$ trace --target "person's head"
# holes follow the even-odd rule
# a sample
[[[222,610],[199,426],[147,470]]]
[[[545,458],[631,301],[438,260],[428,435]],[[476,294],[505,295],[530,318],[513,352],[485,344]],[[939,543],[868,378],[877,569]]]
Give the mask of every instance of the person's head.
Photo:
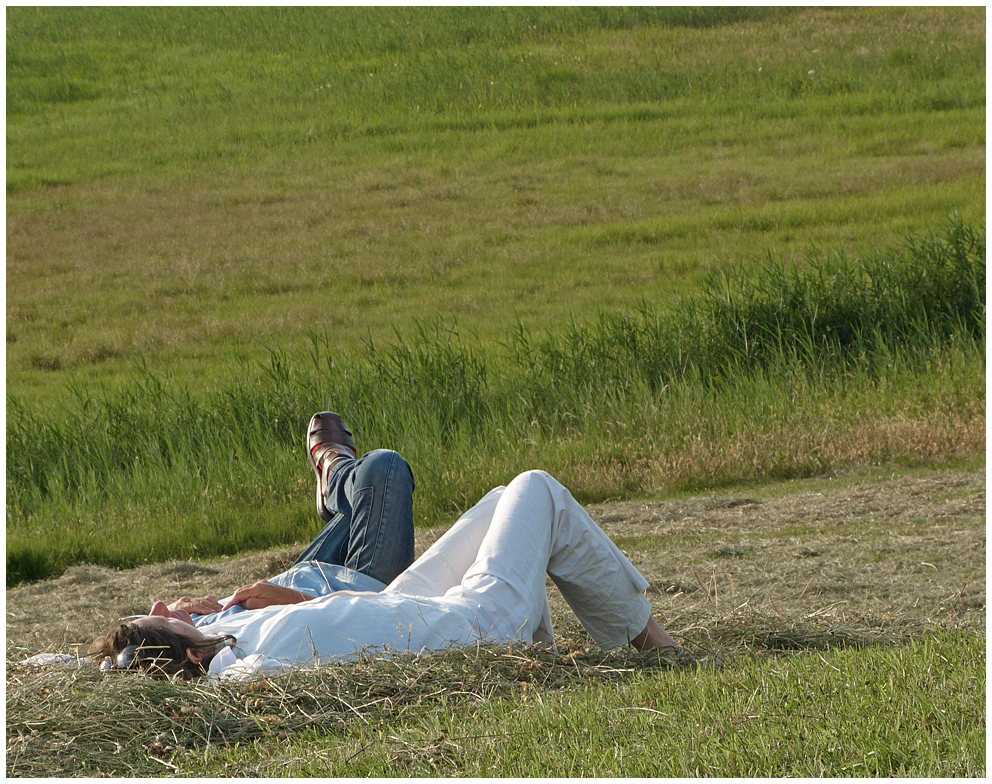
[[[159,615],[150,615],[122,621],[119,626],[107,635],[94,641],[89,650],[89,655],[95,658],[109,657],[112,669],[142,669],[157,677],[180,676],[186,680],[203,674],[218,651],[234,643],[235,639],[229,635],[207,636],[190,624],[180,620]]]

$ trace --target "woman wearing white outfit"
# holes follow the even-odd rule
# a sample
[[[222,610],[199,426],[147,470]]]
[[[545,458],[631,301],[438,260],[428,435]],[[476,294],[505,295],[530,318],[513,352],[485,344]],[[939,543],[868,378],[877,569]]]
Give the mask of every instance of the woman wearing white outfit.
[[[117,656],[119,666],[162,665],[163,647],[149,636],[162,628],[182,636],[177,654],[187,675],[201,671],[224,676],[267,674],[314,663],[345,660],[366,649],[424,652],[481,641],[554,642],[545,582],[548,574],[591,636],[606,649],[630,643],[638,648],[679,647],[654,619],[644,593],[648,583],[560,483],[543,471],[530,471],[516,477],[507,487],[493,490],[463,516],[431,548],[382,588],[356,580],[364,590],[352,590],[343,571],[327,577],[325,564],[301,563],[275,579],[244,587],[225,600],[187,600],[190,614],[157,602],[150,615],[121,625],[139,629],[137,634],[114,642],[112,633],[97,652]]]

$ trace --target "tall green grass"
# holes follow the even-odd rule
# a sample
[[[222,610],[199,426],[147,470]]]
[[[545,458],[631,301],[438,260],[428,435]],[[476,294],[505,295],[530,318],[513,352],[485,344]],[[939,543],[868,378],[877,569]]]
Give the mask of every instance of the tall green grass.
[[[8,395],[7,436],[7,584],[49,575],[82,560],[118,565],[211,554],[305,539],[314,531],[310,473],[301,448],[302,427],[315,410],[336,409],[351,424],[361,448],[388,447],[402,451],[418,475],[417,508],[420,523],[438,524],[520,470],[541,466],[556,473],[585,501],[652,491],[708,487],[749,479],[798,476],[865,462],[956,456],[984,441],[985,232],[953,219],[945,229],[854,262],[839,255],[813,254],[803,266],[789,267],[770,259],[754,276],[738,270],[711,276],[701,291],[660,312],[646,302],[633,312],[602,312],[598,319],[539,335],[519,327],[498,348],[480,345],[443,322],[419,322],[410,338],[390,344],[369,341],[362,352],[337,355],[324,350],[322,336],[312,333],[310,355],[292,356],[274,346],[266,363],[243,366],[238,374],[197,396],[170,378],[137,368],[128,382],[101,392],[76,387],[58,407],[44,408]]]

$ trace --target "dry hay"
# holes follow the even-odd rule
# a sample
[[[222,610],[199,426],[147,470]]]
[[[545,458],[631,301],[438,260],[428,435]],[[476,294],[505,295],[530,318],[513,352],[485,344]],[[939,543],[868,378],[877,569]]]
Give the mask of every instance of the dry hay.
[[[720,667],[728,657],[836,647],[889,644],[926,631],[925,627],[838,627],[818,619],[774,618],[747,609],[722,616],[699,617],[682,630],[691,652],[653,651],[640,653],[627,649],[606,653],[582,640],[564,637],[558,651],[536,646],[484,644],[420,656],[402,653],[385,656],[372,652],[351,663],[307,668],[276,678],[256,678],[247,682],[200,679],[192,682],[158,681],[144,675],[99,672],[94,665],[75,670],[28,668],[7,664],[7,775],[61,775],[81,772],[83,764],[96,765],[101,773],[118,776],[148,775],[148,760],[160,765],[162,773],[183,771],[186,758],[195,763],[207,748],[274,738],[290,738],[302,732],[323,734],[345,732],[349,723],[382,720],[401,722],[437,705],[508,698],[524,703],[588,684],[610,683],[671,668]]]
[[[593,645],[556,591],[550,592],[559,648],[557,652],[534,647],[485,645],[422,656],[365,656],[353,663],[300,670],[283,677],[239,683],[203,679],[191,683],[159,682],[143,676],[98,673],[93,665],[77,670],[22,668],[11,662],[44,649],[65,651],[68,643],[85,643],[121,615],[144,610],[152,599],[190,592],[223,594],[237,586],[287,567],[299,548],[199,564],[171,562],[123,572],[89,566],[76,567],[59,579],[7,591],[7,774],[52,775],[99,770],[116,775],[149,774],[148,759],[165,774],[183,771],[183,755],[202,755],[204,747],[305,732],[339,732],[349,724],[384,716],[398,720],[439,703],[510,698],[524,702],[585,684],[611,682],[671,667],[719,666],[745,656],[788,656],[825,648],[891,644],[952,627],[985,633],[984,474],[948,472],[767,499],[705,497],[657,503],[626,503],[595,506],[589,511],[653,583],[647,596],[664,623],[689,651],[677,656],[624,650],[606,654]],[[442,531],[418,532],[418,551],[424,550]]]
[[[764,500],[707,496],[653,503],[625,502],[591,506],[590,513],[653,585],[648,597],[669,625],[677,631],[685,618],[747,606],[768,616],[804,616],[817,612],[835,624],[862,617],[885,621],[910,618],[937,623],[985,626],[985,482],[984,473],[949,472],[829,489],[791,493]],[[244,585],[288,568],[302,548],[297,547],[201,563],[175,561],[120,571],[89,565],[74,566],[61,577],[7,590],[7,656],[13,660],[44,651],[65,651],[87,643],[111,627],[120,616],[146,612],[154,600],[206,594],[225,595]],[[557,626],[581,636],[581,631],[554,589],[550,591]],[[444,529],[417,530],[418,555],[437,539]]]
[[[835,625],[874,626],[906,622],[985,628],[985,480],[984,473],[945,472],[934,475],[830,489],[830,482],[820,482],[822,490],[800,492],[767,499],[702,497],[676,502],[616,504],[592,510],[596,519],[652,584],[652,602],[673,628],[678,629],[681,617],[746,608],[771,617],[817,618]]]
[[[117,775],[135,775],[124,749],[144,751],[145,756],[175,770],[172,757],[202,750],[210,745],[228,745],[267,737],[288,737],[304,731],[322,734],[343,731],[349,722],[384,717],[401,720],[405,713],[440,702],[481,701],[514,696],[527,703],[537,695],[560,691],[585,683],[615,681],[633,674],[693,665],[695,659],[685,652],[605,653],[586,646],[558,652],[535,646],[482,644],[418,657],[403,653],[386,656],[371,653],[351,663],[307,668],[276,678],[256,678],[246,683],[209,679],[190,682],[157,681],[141,674],[101,673],[94,667],[70,670],[24,668],[8,665],[7,682],[8,739],[7,774],[51,775],[78,770],[82,761],[97,761],[102,771]]]
[[[180,771],[184,755],[201,754],[206,747],[248,742],[261,738],[288,738],[305,731],[321,734],[345,731],[349,722],[387,718],[396,721],[433,705],[513,697],[522,703],[587,684],[614,682],[665,669],[719,666],[727,653],[888,643],[902,635],[881,629],[869,635],[854,629],[839,630],[820,623],[768,617],[751,612],[698,620],[696,627],[707,632],[689,646],[695,653],[660,651],[638,653],[627,649],[609,653],[567,637],[558,652],[535,646],[483,644],[421,656],[406,654],[366,655],[351,663],[308,668],[278,678],[257,678],[245,683],[204,679],[191,682],[157,681],[141,674],[101,673],[92,665],[75,671],[8,666],[7,683],[8,733],[8,774],[28,775],[78,772],[83,761],[96,762],[104,774],[131,775],[146,773],[125,751],[139,751],[166,770]]]

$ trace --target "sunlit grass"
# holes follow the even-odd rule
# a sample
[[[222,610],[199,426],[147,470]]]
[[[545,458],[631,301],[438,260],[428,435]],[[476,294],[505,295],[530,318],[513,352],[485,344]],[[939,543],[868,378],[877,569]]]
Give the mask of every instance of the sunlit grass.
[[[753,275],[745,270],[710,276],[700,291],[660,311],[645,301],[633,312],[603,310],[596,319],[543,333],[519,327],[496,345],[475,340],[442,321],[420,322],[411,338],[369,342],[360,353],[330,351],[322,333],[312,333],[309,351],[297,354],[275,346],[266,363],[250,365],[204,394],[144,368],[122,386],[101,393],[75,386],[54,420],[42,404],[9,394],[7,443],[8,581],[40,577],[82,560],[121,566],[167,558],[227,553],[308,538],[313,522],[299,427],[316,410],[331,408],[345,416],[363,449],[396,448],[410,461],[418,478],[417,515],[422,525],[446,522],[495,485],[528,468],[541,467],[557,475],[582,502],[820,474],[846,467],[953,460],[981,453],[985,444],[984,389],[985,233],[954,221],[942,231],[854,261],[841,254],[815,257],[796,267],[769,260]]]
[[[390,135],[401,129],[487,128],[552,121],[558,111],[578,113],[646,102],[661,104],[679,100],[738,110],[761,103],[765,112],[788,116],[797,112],[790,99],[873,99],[880,111],[976,107],[984,104],[984,16],[976,9],[920,10],[702,10],[691,20],[680,9],[231,9],[17,9],[8,11],[8,184],[18,188],[148,170],[189,171],[263,161],[274,148],[320,148],[341,138]]]
[[[302,351],[310,328],[327,326],[332,349],[354,349],[368,333],[380,338],[411,330],[411,318],[455,317],[463,330],[492,341],[519,318],[533,328],[551,327],[606,307],[628,307],[642,294],[661,303],[712,269],[765,257],[802,259],[812,246],[860,253],[938,224],[952,211],[977,222],[985,212],[984,14],[981,9],[231,9],[9,9],[8,13],[7,388],[52,400],[71,374],[87,385],[125,377],[135,357],[204,388],[230,375],[234,357],[264,358],[266,343]]]
[[[759,663],[718,673],[680,672],[643,677],[613,689],[590,687],[564,697],[535,695],[522,705],[519,697],[463,708],[455,718],[442,709],[420,718],[407,717],[400,726],[378,721],[345,739],[324,741],[307,738],[327,756],[315,755],[309,764],[300,747],[278,751],[272,746],[222,755],[214,764],[259,765],[264,771],[288,764],[304,775],[320,775],[344,763],[357,775],[395,775],[400,771],[422,775],[539,776],[623,776],[628,777],[890,775],[984,775],[984,729],[983,725],[984,659],[981,637],[955,638],[960,647],[949,660],[947,644],[920,642],[889,650],[856,650]]]
[[[638,654],[609,655],[579,650],[558,653],[491,646],[412,659],[375,659],[247,683],[154,681],[140,676],[102,677],[93,671],[22,673],[8,684],[8,774],[41,775],[337,776],[609,777],[766,776],[983,776],[985,772],[985,639],[977,633],[942,631],[932,635],[897,639],[848,647],[828,630],[798,621],[793,629],[803,637],[803,651],[777,651],[783,630],[739,627],[736,642],[725,644],[721,667],[672,667]]]
[[[446,523],[493,486],[536,466],[552,471],[585,502],[712,490],[765,497],[804,477],[879,475],[985,463],[985,10],[981,8],[697,9],[671,8],[21,8],[7,9],[7,583],[49,576],[78,561],[127,566],[173,558],[202,558],[307,540],[318,528],[300,430],[315,409],[341,410],[364,448],[397,447],[415,466],[417,524]],[[781,653],[778,628],[762,641],[760,619],[706,617],[698,628],[736,633],[722,668],[664,669],[637,654],[457,651],[415,661],[377,660],[248,684],[164,683],[78,671],[7,672],[7,775],[392,776],[985,776],[985,637],[971,632],[901,637],[846,650],[835,620],[773,619],[805,634],[801,654]],[[625,541],[639,547],[702,547],[703,533]],[[854,531],[865,540],[924,529],[931,520]],[[738,558],[732,532],[719,545]]]

